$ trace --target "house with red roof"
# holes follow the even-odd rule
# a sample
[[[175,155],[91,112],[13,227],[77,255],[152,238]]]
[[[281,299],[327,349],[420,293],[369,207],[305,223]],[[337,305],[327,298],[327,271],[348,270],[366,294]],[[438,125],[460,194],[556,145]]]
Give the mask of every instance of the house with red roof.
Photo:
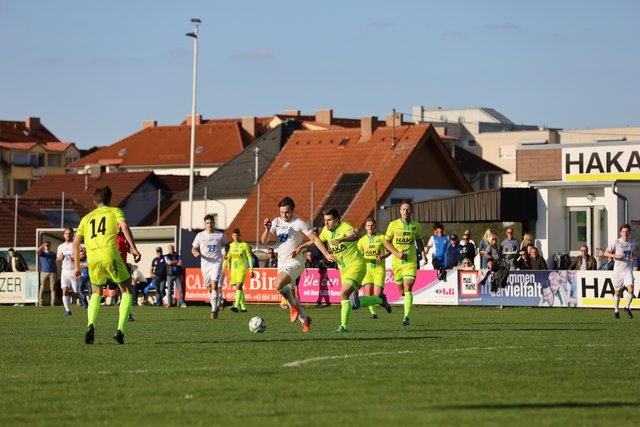
[[[374,117],[361,118],[359,128],[337,128],[320,131],[295,131],[250,194],[246,202],[228,228],[240,228],[245,239],[253,243],[261,231],[263,218],[278,216],[277,204],[285,196],[291,196],[296,203],[296,214],[317,226],[322,225],[322,209],[335,208],[355,227],[362,227],[367,217],[377,217],[381,223],[384,219],[384,206],[396,203],[403,199],[424,200],[470,192],[472,188],[432,125],[412,125],[403,123],[401,115],[388,115],[385,127]]]
[[[67,174],[47,175],[43,177],[24,194],[20,201],[44,199],[73,200],[83,207],[86,213],[95,208],[92,195],[95,189],[99,187],[109,186],[114,194],[110,205],[119,207],[124,211],[128,222],[131,226],[151,225],[179,225],[179,203],[173,202],[173,196],[188,187],[188,176],[173,176],[157,175],[151,171],[137,172],[103,173],[98,176],[92,176],[88,174]],[[73,227],[78,224],[68,224]]]
[[[107,147],[100,148],[70,165],[70,169],[77,173],[125,172],[153,171],[158,175],[188,175],[190,166],[191,138],[191,115],[179,125],[159,126],[156,121],[145,121],[141,130]],[[238,119],[204,120],[198,115],[195,122],[194,175],[208,176],[248,146],[258,136],[267,131],[270,118],[258,118],[254,117]]]
[[[25,121],[0,121],[0,197],[9,197],[22,194],[34,184],[38,179],[47,174],[64,173],[66,166],[80,158],[80,152],[72,142],[62,142],[45,127],[37,117],[27,117]]]

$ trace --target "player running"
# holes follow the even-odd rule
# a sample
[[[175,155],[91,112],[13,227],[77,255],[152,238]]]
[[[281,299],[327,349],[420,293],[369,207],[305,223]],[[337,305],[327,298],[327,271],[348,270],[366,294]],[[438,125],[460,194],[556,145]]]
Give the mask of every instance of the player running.
[[[350,223],[341,220],[338,212],[335,208],[323,211],[323,217],[325,226],[319,236],[320,240],[329,244],[331,251],[337,259],[338,268],[340,272],[342,286],[341,291],[341,324],[333,333],[344,333],[348,332],[350,316],[352,308],[356,309],[362,306],[381,305],[390,313],[391,309],[383,293],[381,296],[358,296],[358,292],[367,271],[363,255],[358,249],[358,237]]]
[[[205,229],[196,235],[192,244],[192,253],[195,258],[201,257],[201,271],[210,296],[210,303],[212,308],[211,315],[211,319],[214,320],[218,318],[218,313],[222,300],[222,292],[220,284],[221,268],[224,255],[229,249],[229,241],[223,233],[217,230],[214,230],[215,220],[213,215],[209,214],[204,217]]]
[[[58,246],[56,259],[61,263],[61,279],[62,299],[65,310],[65,316],[71,316],[71,295],[77,297],[86,309],[88,304],[83,293],[79,291],[80,278],[76,278],[75,273],[75,263],[73,253],[73,244],[74,232],[73,228],[67,227],[64,231],[64,242]]]
[[[366,274],[362,282],[367,295],[379,297],[383,294],[385,284],[386,272],[384,259],[392,254],[384,248],[384,235],[377,233],[377,225],[375,219],[368,217],[365,221],[365,229],[367,234],[357,241],[358,249],[363,255],[366,262]],[[374,304],[369,306],[371,319],[377,319],[377,315]]]
[[[404,312],[403,325],[408,326],[410,322],[410,318],[413,299],[412,288],[416,280],[417,263],[416,244],[422,256],[426,261],[426,257],[420,222],[411,220],[412,210],[412,206],[411,202],[405,200],[401,204],[400,210],[401,218],[391,221],[388,226],[385,236],[384,245],[387,250],[393,254],[392,265],[392,269],[394,276],[394,280],[400,292],[404,297]]]
[[[619,320],[619,307],[621,292],[626,287],[627,293],[625,297],[626,304],[624,310],[629,318],[634,318],[630,308],[634,295],[634,286],[633,267],[635,262],[636,242],[630,239],[631,228],[629,224],[623,224],[620,228],[620,238],[611,243],[604,253],[604,256],[615,259],[614,266],[614,317]]]
[[[230,244],[229,249],[222,265],[222,275],[229,263],[229,284],[236,287],[236,297],[231,311],[238,313],[238,306],[243,313],[247,311],[243,289],[243,285],[246,277],[247,263],[250,270],[250,277],[254,278],[252,253],[251,248],[248,243],[241,240],[240,230],[236,227],[232,232],[232,236],[233,242]]]
[[[260,240],[265,245],[270,239],[275,234],[278,251],[278,273],[273,285],[279,293],[286,298],[289,304],[291,324],[300,319],[304,333],[310,331],[311,317],[306,315],[299,301],[295,297],[292,291],[292,286],[305,268],[301,248],[305,235],[314,243],[329,261],[336,261],[335,257],[329,253],[307,223],[298,217],[294,216],[295,202],[289,197],[285,197],[278,204],[280,216],[272,220],[266,218],[263,223],[264,229]]]
[[[135,261],[139,262],[141,256],[136,246],[124,214],[120,208],[109,206],[112,196],[111,188],[107,186],[96,189],[93,193],[93,201],[96,209],[84,216],[80,222],[73,243],[73,255],[75,266],[75,277],[79,278],[81,274],[80,260],[79,256],[81,240],[84,240],[87,255],[89,275],[92,283],[92,293],[88,309],[88,325],[85,337],[85,344],[94,344],[95,324],[100,307],[102,288],[109,280],[118,285],[122,293],[119,311],[118,329],[113,338],[120,344],[124,344],[124,337],[125,327],[130,313],[132,301],[130,274],[120,255],[115,242],[118,226],[120,226],[129,245]]]

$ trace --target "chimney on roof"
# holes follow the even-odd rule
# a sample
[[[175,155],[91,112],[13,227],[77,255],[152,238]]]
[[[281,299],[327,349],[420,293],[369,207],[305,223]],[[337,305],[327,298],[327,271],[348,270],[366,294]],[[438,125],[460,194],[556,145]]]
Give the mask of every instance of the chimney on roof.
[[[390,127],[395,125],[397,128],[397,126],[401,126],[404,124],[403,119],[403,114],[398,112],[393,112],[395,113],[387,114],[386,117],[386,126]],[[395,115],[395,119],[394,121],[394,117]]]
[[[256,137],[257,125],[257,119],[254,115],[254,117],[242,117],[241,122],[242,128],[249,134],[253,137],[255,138]]]
[[[25,121],[25,125],[29,130],[33,131],[40,130],[42,127],[41,123],[40,118],[36,117],[31,117],[27,116]]]
[[[332,124],[333,115],[333,111],[330,109],[327,109],[323,110],[317,110],[316,113],[316,122],[323,124],[330,125]]]
[[[284,115],[289,116],[293,116],[297,117],[301,116],[301,111],[299,110],[285,110],[284,113]]]
[[[361,118],[361,141],[365,141],[369,140],[373,133],[376,129],[378,125],[378,121],[377,116],[368,116]]]
[[[152,127],[157,127],[157,121],[151,120],[146,120],[148,121],[143,121],[143,129],[149,128]]]
[[[202,123],[202,115],[196,115],[195,118],[195,125],[201,125]],[[188,115],[186,120],[186,124],[187,126],[191,126],[192,122],[192,115]]]

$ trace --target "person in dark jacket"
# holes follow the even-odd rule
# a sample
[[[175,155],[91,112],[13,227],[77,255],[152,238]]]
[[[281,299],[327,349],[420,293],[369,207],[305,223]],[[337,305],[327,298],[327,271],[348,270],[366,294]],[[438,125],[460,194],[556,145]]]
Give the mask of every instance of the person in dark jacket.
[[[9,258],[8,261],[9,267],[9,271],[16,272],[21,272],[28,271],[28,266],[22,255],[16,252],[15,252],[14,248],[9,248],[8,251]]]

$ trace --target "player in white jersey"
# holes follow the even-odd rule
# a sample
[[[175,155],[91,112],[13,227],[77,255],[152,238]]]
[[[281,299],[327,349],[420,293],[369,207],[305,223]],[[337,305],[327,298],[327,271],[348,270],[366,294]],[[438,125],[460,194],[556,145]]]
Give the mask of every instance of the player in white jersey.
[[[621,294],[625,287],[627,292],[625,296],[626,305],[624,309],[629,318],[634,318],[630,308],[634,295],[634,287],[633,268],[637,251],[636,242],[630,239],[631,228],[629,224],[623,224],[620,228],[620,238],[611,243],[603,255],[609,258],[614,258],[614,279],[613,283],[614,287],[614,314],[615,318],[619,319],[619,306]]]
[[[309,225],[304,220],[294,216],[295,202],[289,197],[285,197],[278,203],[280,216],[272,220],[266,218],[263,223],[265,229],[261,237],[261,241],[264,245],[270,240],[271,236],[275,235],[278,252],[278,274],[273,285],[279,293],[286,298],[289,304],[291,324],[300,319],[304,333],[310,331],[311,317],[306,315],[300,303],[293,294],[291,286],[300,275],[304,269],[303,253],[301,251],[305,235],[318,247],[328,261],[336,262],[336,258],[330,254]]]
[[[224,257],[229,248],[229,241],[223,233],[217,230],[214,230],[215,220],[213,215],[209,214],[204,217],[205,230],[197,234],[192,245],[192,256],[201,258],[201,269],[205,284],[209,293],[212,310],[211,313],[211,320],[218,319],[218,312],[222,298],[222,293],[220,283],[221,268]]]
[[[63,305],[66,311],[65,315],[71,315],[71,295],[78,297],[86,309],[87,305],[83,292],[78,292],[80,279],[75,277],[75,262],[73,252],[74,229],[69,227],[64,229],[64,242],[57,247],[57,261],[61,263],[61,284]]]

